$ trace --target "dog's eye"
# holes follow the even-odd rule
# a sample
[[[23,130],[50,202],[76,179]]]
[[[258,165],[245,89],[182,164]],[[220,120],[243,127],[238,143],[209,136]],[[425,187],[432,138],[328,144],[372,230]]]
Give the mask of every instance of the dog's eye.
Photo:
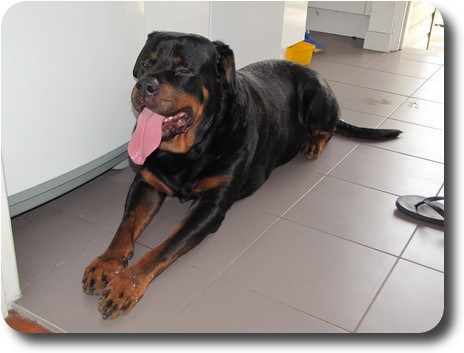
[[[191,74],[191,71],[188,69],[184,67],[179,67],[175,69],[174,72],[176,76],[188,75]]]
[[[143,62],[141,65],[142,68],[147,69],[151,66],[150,65],[148,62]]]

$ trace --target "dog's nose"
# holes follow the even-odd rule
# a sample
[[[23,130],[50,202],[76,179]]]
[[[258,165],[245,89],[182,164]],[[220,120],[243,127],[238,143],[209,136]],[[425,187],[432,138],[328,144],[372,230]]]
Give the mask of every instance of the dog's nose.
[[[139,94],[143,96],[150,96],[155,95],[158,91],[160,87],[160,85],[157,79],[153,77],[148,77],[140,80],[136,83],[136,87]]]

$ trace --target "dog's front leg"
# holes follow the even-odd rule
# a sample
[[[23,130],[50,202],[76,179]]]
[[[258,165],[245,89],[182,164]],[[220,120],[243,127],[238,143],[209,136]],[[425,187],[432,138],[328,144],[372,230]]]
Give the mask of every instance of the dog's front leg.
[[[135,241],[158,211],[166,196],[162,193],[147,183],[137,174],[132,184],[127,197],[123,219],[114,237],[107,250],[102,254],[93,260],[86,268],[82,282],[84,292],[91,295],[100,294],[102,289],[115,277],[117,273],[128,266],[128,262],[132,256],[134,248]]]
[[[115,318],[122,314],[128,313],[140,299],[144,294],[149,283],[179,257],[200,243],[209,233],[213,232],[218,228],[222,221],[226,210],[222,209],[216,202],[209,200],[196,200],[189,211],[181,222],[166,240],[156,248],[147,253],[131,266],[120,271],[107,286],[102,292],[102,296],[99,305],[99,310],[102,314],[104,319],[109,318]]]

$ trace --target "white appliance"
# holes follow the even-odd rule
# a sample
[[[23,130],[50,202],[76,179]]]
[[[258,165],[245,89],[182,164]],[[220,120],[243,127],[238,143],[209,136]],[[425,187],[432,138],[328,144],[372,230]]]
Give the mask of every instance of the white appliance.
[[[237,68],[261,59],[281,57],[285,47],[303,40],[306,20],[307,2],[155,2],[21,2],[10,8],[2,18],[1,63],[2,85],[1,98],[2,156],[10,214],[14,216],[50,200],[94,178],[127,158],[126,148],[135,124],[135,113],[131,108],[130,95],[134,82],[132,75],[133,64],[146,39],[146,34],[154,30],[169,30],[201,34],[213,40],[220,39],[231,45],[236,55]]]

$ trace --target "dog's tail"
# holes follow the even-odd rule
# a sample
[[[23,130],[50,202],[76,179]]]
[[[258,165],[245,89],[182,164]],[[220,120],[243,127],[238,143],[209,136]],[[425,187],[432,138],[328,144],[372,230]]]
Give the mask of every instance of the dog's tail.
[[[396,138],[402,131],[395,129],[379,129],[358,127],[350,124],[342,120],[338,120],[336,127],[335,132],[344,136],[351,137],[374,140],[386,140]]]

